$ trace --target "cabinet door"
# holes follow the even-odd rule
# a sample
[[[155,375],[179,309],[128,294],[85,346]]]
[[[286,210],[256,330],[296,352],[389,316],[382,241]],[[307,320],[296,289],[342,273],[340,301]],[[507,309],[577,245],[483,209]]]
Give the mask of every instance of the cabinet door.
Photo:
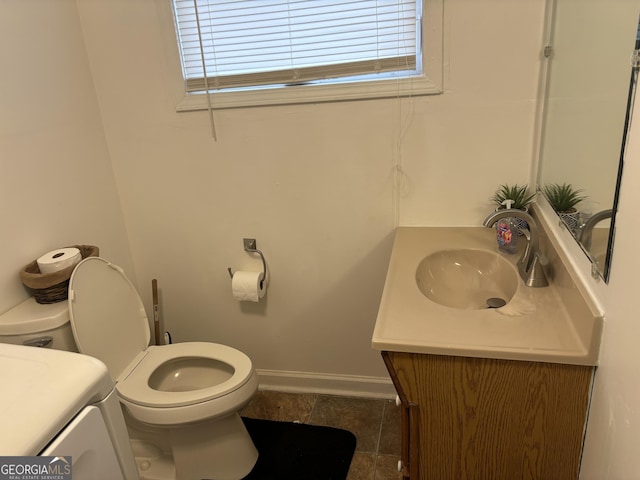
[[[578,475],[593,367],[556,364],[402,353],[390,352],[389,358],[408,402],[419,405],[419,451],[416,458],[412,456],[411,463],[418,461],[421,480],[506,479],[577,479]]]

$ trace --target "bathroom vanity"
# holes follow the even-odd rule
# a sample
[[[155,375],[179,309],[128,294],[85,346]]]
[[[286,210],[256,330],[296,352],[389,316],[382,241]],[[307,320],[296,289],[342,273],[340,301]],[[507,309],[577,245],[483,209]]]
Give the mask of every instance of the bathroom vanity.
[[[562,260],[548,242],[542,242],[550,263],[546,268],[550,285],[543,288],[526,287],[518,276],[510,273],[520,256],[498,253],[493,228],[398,227],[372,342],[373,348],[380,350],[397,392],[402,410],[402,472],[405,479],[417,480],[506,479],[522,478],[543,479],[577,479],[578,475],[592,380],[600,344],[602,317],[566,269]],[[505,297],[503,307],[491,308],[474,297],[479,296]]]
[[[405,479],[509,479],[520,478],[543,479],[577,479],[578,475],[593,367],[536,362],[393,352],[383,352],[383,356],[401,400],[403,427],[402,469]]]

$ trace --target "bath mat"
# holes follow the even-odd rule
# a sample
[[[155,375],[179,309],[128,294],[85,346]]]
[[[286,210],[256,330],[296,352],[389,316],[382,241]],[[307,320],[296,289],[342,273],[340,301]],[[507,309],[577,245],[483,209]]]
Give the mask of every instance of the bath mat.
[[[346,479],[356,444],[356,439],[353,433],[342,429],[304,424],[256,419],[242,417],[245,425],[259,453],[258,461],[249,475],[243,480],[342,480]]]

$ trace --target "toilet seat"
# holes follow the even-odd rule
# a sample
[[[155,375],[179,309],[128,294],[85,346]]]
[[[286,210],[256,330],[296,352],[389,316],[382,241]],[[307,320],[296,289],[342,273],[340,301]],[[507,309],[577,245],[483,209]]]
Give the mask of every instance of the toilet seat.
[[[74,336],[80,352],[98,358],[105,363],[115,383],[120,399],[138,420],[163,425],[199,421],[213,416],[207,403],[213,400],[217,402],[215,414],[220,415],[232,410],[251,396],[257,387],[257,378],[250,359],[243,353],[231,347],[207,342],[190,342],[159,346],[149,346],[150,331],[145,309],[135,289],[121,268],[99,257],[88,257],[77,265],[71,277],[69,287],[69,315]],[[215,385],[182,391],[164,391],[153,388],[150,384],[151,377],[156,370],[169,362],[188,358],[216,362],[227,366],[230,371],[227,378]]]
[[[239,388],[248,381],[253,373],[252,361],[245,354],[233,348],[220,344],[201,342],[188,342],[168,345],[160,347],[150,346],[147,350],[147,354],[128,375],[117,383],[116,388],[122,398],[139,405],[161,408],[183,406],[204,402],[223,396]],[[225,364],[232,368],[233,372],[229,378],[218,384],[205,388],[181,392],[177,391],[163,391],[152,388],[149,382],[151,375],[162,365],[173,360],[194,357],[209,359]]]

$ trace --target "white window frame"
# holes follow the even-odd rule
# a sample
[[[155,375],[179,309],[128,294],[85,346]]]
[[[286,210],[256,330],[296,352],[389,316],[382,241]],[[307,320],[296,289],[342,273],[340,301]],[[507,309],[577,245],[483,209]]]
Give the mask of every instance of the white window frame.
[[[377,80],[329,83],[223,91],[212,91],[210,95],[212,109],[218,109],[328,102],[441,94],[443,90],[443,0],[422,0],[422,27],[421,50],[422,74],[397,78]],[[183,88],[183,96],[176,106],[177,112],[207,110],[209,106],[205,93],[185,93]]]

